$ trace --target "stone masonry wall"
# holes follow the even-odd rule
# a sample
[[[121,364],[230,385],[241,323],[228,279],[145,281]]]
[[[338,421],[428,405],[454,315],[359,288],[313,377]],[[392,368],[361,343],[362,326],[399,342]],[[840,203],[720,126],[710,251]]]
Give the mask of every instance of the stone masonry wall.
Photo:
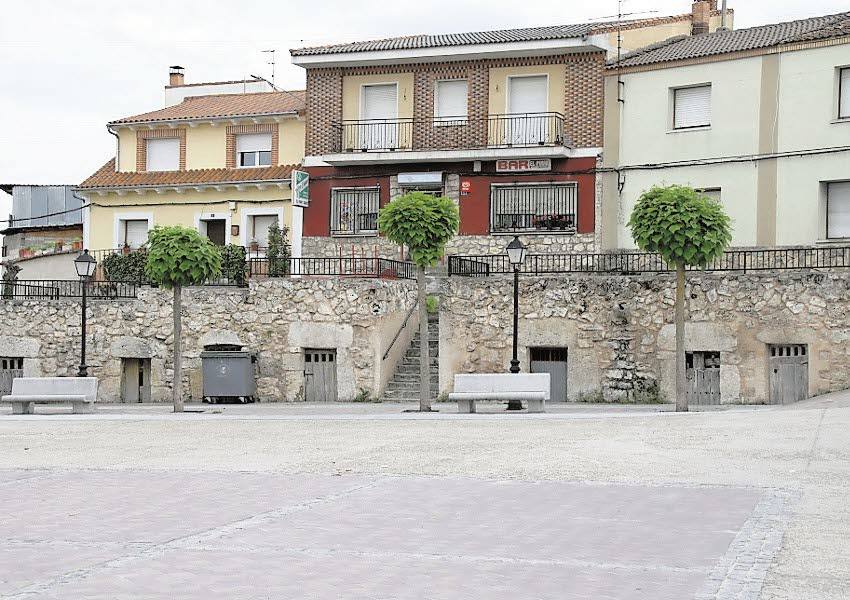
[[[235,343],[257,352],[256,376],[260,401],[294,401],[303,399],[304,348],[332,348],[337,350],[337,375],[340,400],[352,400],[362,388],[374,396],[379,395],[383,372],[396,366],[381,358],[416,295],[413,282],[354,279],[272,279],[251,283],[249,288],[213,287],[188,288],[183,295],[184,392],[196,400],[201,398],[200,353],[207,344]],[[99,397],[100,401],[119,401],[121,380],[121,358],[143,358],[151,360],[152,401],[169,401],[173,375],[171,291],[142,287],[137,300],[89,302],[87,363],[91,374],[100,378]],[[69,376],[75,374],[79,358],[80,332],[80,306],[78,301],[64,299],[0,301],[0,356],[23,356],[25,376]]]
[[[810,396],[850,387],[850,273],[836,270],[828,273],[811,271],[719,274],[689,274],[686,296],[688,303],[685,346],[688,351],[720,351],[722,403],[768,403],[768,344],[808,344]],[[582,276],[521,279],[519,353],[523,371],[529,368],[529,346],[568,347],[568,393],[570,400],[604,397],[607,401],[632,400],[658,383],[667,400],[674,397],[674,280],[671,275],[645,276]],[[505,372],[511,356],[512,278],[500,276],[481,279],[451,277],[442,283],[440,343],[440,392],[451,391],[453,374],[467,372]]]

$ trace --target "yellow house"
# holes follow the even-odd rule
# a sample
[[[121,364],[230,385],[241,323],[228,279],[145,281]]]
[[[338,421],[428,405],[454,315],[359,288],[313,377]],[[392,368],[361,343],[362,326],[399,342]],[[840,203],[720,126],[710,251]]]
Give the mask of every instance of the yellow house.
[[[273,92],[225,94],[186,97],[181,103],[151,112],[112,121],[106,127],[117,139],[116,156],[79,185],[78,192],[89,204],[84,222],[84,245],[93,250],[135,248],[146,242],[148,230],[157,225],[180,225],[196,228],[217,245],[232,244],[262,248],[266,245],[269,225],[275,220],[283,227],[291,224],[290,181],[292,169],[302,161],[304,150],[304,91],[277,91]]]

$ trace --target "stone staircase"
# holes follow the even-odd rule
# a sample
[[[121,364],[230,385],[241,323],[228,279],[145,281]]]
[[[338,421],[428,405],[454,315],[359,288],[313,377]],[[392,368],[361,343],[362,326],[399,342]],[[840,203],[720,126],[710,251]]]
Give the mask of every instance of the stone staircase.
[[[421,342],[418,330],[414,336],[409,347],[397,366],[392,378],[386,388],[382,398],[386,402],[419,402],[419,389],[420,381],[419,366]],[[429,345],[431,380],[431,400],[435,401],[438,394],[438,360],[439,338],[439,324],[438,315],[429,315]]]

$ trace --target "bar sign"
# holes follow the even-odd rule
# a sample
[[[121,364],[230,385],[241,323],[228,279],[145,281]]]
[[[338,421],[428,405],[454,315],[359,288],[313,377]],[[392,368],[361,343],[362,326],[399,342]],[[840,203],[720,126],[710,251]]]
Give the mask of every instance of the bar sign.
[[[520,172],[543,171],[551,171],[551,159],[545,158],[540,159],[504,159],[496,161],[496,172]]]

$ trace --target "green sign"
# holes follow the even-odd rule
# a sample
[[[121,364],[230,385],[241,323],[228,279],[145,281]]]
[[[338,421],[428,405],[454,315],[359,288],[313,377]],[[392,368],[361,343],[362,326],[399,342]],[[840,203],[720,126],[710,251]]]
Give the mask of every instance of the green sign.
[[[291,176],[292,204],[293,206],[302,207],[309,207],[309,174],[303,171],[293,170]]]

